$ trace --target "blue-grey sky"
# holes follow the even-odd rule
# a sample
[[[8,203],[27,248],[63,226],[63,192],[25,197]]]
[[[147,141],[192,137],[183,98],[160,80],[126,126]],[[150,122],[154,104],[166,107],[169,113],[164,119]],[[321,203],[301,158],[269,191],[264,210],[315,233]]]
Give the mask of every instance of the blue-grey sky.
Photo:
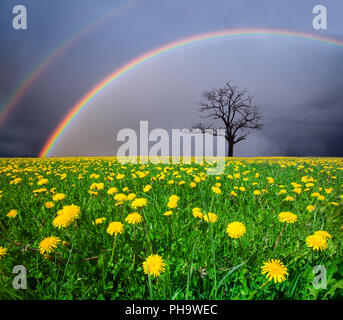
[[[197,110],[202,90],[222,87],[227,80],[254,95],[254,102],[261,107],[264,118],[264,128],[236,146],[235,156],[309,155],[328,156],[342,156],[343,120],[343,50],[314,42],[285,38],[257,37],[222,39],[185,47],[155,58],[131,71],[113,83],[88,105],[67,130],[51,154],[57,156],[84,155],[116,155],[116,133],[123,128],[137,129],[140,120],[148,120],[151,128],[184,128],[199,120]],[[0,130],[0,156],[36,156],[50,134],[74,104],[98,82],[125,63],[146,52],[179,39],[213,31],[247,28],[284,29],[343,40],[343,3],[339,0],[294,1],[252,0],[138,0],[85,35],[54,61],[26,92]],[[130,1],[88,0],[13,0],[2,0],[0,6],[0,107],[1,109],[24,77],[73,34],[101,16]],[[25,5],[28,12],[28,30],[17,31],[12,28],[12,7],[17,4]],[[313,7],[319,4],[325,5],[328,13],[326,30],[314,30],[312,26]]]

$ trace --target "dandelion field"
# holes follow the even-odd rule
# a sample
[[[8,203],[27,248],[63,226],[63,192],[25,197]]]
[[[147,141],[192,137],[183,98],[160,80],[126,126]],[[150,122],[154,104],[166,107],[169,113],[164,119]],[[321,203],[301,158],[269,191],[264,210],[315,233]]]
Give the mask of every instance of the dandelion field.
[[[339,299],[343,297],[343,218],[342,214],[343,192],[343,159],[323,158],[241,158],[227,160],[224,172],[218,176],[206,174],[207,164],[120,164],[116,158],[53,158],[49,159],[0,159],[0,299],[263,299]],[[27,290],[15,290],[11,282],[16,275],[12,271],[15,265],[23,265],[27,271]],[[323,265],[326,270],[326,289],[315,288],[313,267]]]

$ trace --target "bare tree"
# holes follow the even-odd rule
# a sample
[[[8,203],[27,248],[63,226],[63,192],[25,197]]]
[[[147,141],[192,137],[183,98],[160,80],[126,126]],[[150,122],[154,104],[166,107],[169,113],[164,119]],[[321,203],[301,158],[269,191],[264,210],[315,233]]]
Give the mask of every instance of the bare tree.
[[[215,120],[220,120],[223,126],[219,126],[211,124],[207,124],[199,123],[192,126],[193,129],[200,129],[204,134],[206,129],[213,129],[211,134],[215,136],[219,135],[218,130],[223,128],[225,131],[225,137],[228,142],[228,157],[233,157],[233,148],[235,144],[245,139],[249,133],[250,129],[260,129],[264,126],[261,122],[262,118],[257,106],[252,104],[252,97],[248,95],[246,90],[241,90],[227,82],[224,88],[210,90],[202,92],[202,101],[200,104],[199,112],[202,113],[201,118],[211,118]]]

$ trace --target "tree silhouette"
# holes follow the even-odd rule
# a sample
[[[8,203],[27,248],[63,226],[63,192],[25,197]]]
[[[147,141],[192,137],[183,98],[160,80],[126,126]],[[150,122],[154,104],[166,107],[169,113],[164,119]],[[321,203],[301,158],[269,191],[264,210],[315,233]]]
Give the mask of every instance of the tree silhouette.
[[[200,129],[204,134],[206,129],[212,129],[211,135],[216,136],[221,134],[217,131],[220,129],[225,129],[225,138],[228,142],[228,157],[233,157],[233,148],[235,144],[243,140],[245,140],[251,129],[262,129],[263,125],[261,122],[262,117],[257,106],[252,104],[252,97],[248,95],[246,90],[241,90],[227,82],[224,88],[208,90],[202,91],[202,100],[200,104],[199,112],[202,113],[201,118],[211,118],[214,120],[221,120],[222,126],[218,126],[211,124],[207,124],[199,123],[192,126],[193,129]]]

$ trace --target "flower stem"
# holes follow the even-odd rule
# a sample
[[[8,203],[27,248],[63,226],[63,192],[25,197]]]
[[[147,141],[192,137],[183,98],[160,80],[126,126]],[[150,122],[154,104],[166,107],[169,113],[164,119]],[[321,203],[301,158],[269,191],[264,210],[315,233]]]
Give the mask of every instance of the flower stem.
[[[121,205],[121,212],[123,223],[125,222],[123,214],[123,205]]]
[[[263,284],[251,294],[248,298],[248,300],[251,300],[258,291],[260,290],[270,282],[270,280],[268,280]]]
[[[275,245],[274,250],[275,250],[280,240],[285,228],[286,224],[286,223],[285,221],[281,232]]]
[[[243,257],[243,261],[245,259],[245,255],[244,254],[243,249],[240,238],[238,238],[239,245],[241,253]]]
[[[110,262],[114,261],[113,260],[114,252],[116,239],[116,235],[114,238],[113,245],[113,246]]]
[[[214,193],[212,198],[210,207],[209,212],[211,212],[214,199],[215,195]]]
[[[152,250],[151,242],[150,237],[148,233],[146,221],[144,212],[142,209],[143,220],[146,232],[146,233],[150,247],[151,247],[150,249]]]

